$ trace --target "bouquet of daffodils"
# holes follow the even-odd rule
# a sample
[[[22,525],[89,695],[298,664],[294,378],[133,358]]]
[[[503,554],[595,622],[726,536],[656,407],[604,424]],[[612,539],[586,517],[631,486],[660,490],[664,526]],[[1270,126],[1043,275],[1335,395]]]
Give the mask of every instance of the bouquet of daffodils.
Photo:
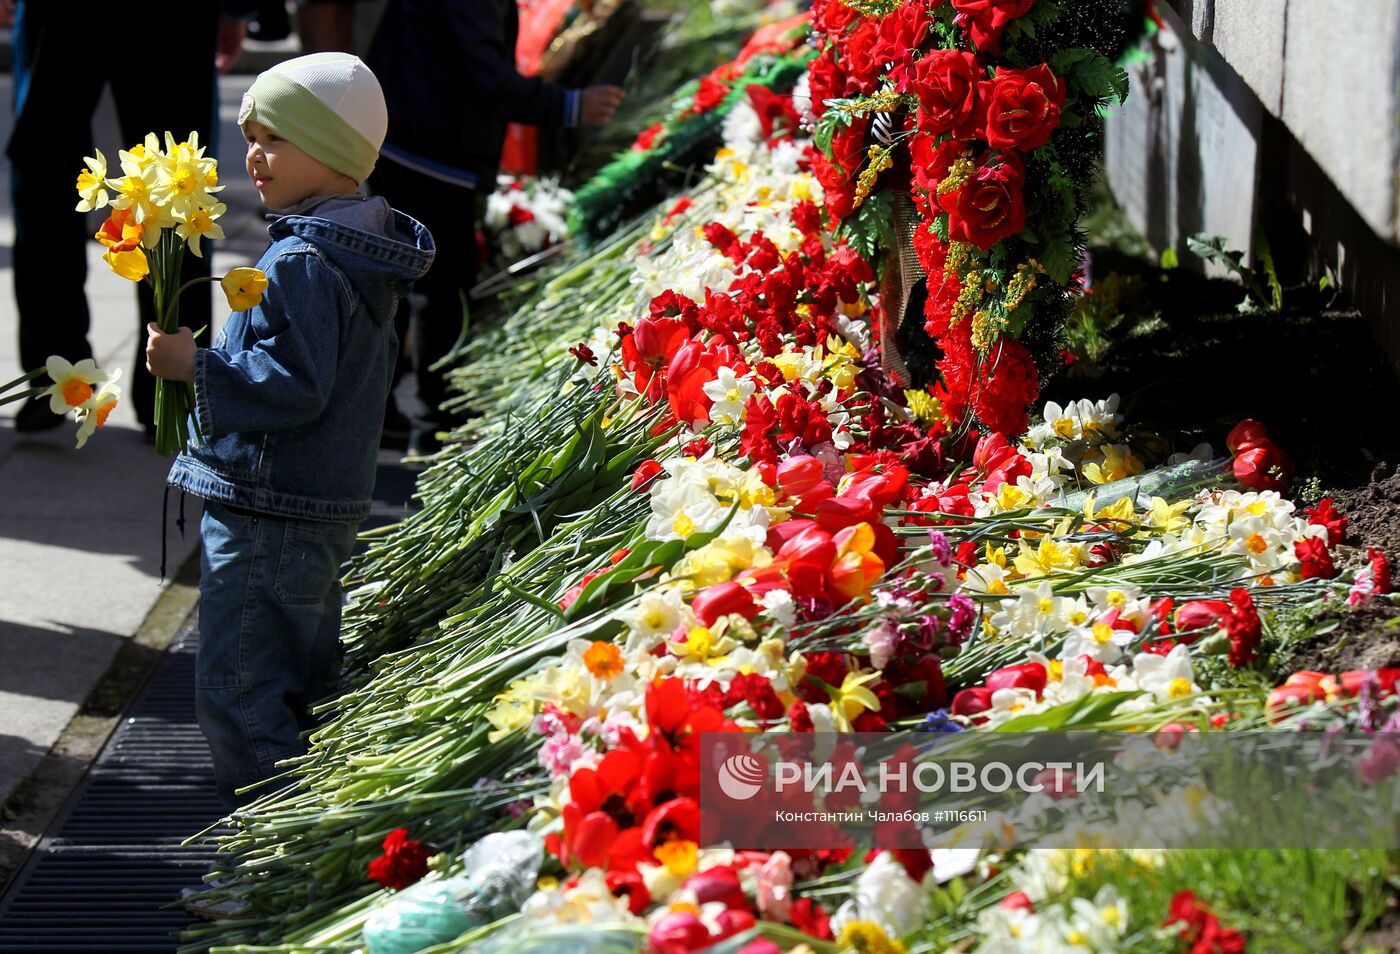
[[[217,160],[206,156],[195,132],[179,143],[166,131],[163,150],[155,133],[147,134],[143,143],[119,152],[122,176],[107,178],[107,161],[99,149],[89,157],[75,184],[80,197],[75,210],[84,213],[108,207],[112,210],[94,237],[107,249],[103,257],[115,274],[132,281],[147,281],[153,288],[159,327],[168,334],[177,331],[180,294],[188,287],[206,281],[219,281],[235,310],[256,305],[267,280],[257,269],[239,268],[220,278],[198,279],[179,284],[185,249],[202,258],[201,240],[225,237],[218,220],[228,208],[215,197],[224,187],[218,184]],[[156,380],[156,449],[163,454],[177,453],[189,442],[195,391],[190,383]],[[196,422],[194,438],[200,439]]]

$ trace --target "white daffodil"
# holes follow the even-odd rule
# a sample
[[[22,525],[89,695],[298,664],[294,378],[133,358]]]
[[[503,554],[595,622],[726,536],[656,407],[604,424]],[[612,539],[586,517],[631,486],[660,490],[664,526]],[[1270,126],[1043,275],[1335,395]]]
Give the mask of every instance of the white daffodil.
[[[752,396],[756,389],[756,382],[750,377],[738,378],[731,367],[721,367],[715,379],[702,387],[703,392],[714,402],[710,410],[710,422],[725,424],[738,424],[742,422],[744,404]]]

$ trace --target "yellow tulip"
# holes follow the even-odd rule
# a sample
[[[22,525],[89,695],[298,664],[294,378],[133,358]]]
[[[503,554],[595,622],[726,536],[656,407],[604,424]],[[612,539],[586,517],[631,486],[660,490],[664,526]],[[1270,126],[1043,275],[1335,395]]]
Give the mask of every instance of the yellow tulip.
[[[146,277],[149,271],[149,265],[145,254],[140,248],[123,251],[108,251],[102,256],[114,273],[121,277],[134,282],[139,281]]]
[[[220,284],[228,300],[229,306],[233,311],[242,311],[256,306],[261,302],[263,294],[268,285],[267,277],[260,269],[247,267],[231,269],[221,280]]]

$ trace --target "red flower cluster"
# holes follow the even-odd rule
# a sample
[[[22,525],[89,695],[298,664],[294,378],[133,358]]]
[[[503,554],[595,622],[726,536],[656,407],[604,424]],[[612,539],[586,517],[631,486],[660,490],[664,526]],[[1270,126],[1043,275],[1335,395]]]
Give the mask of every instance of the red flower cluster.
[[[427,873],[429,852],[421,841],[408,839],[408,829],[398,828],[389,833],[383,841],[383,855],[371,861],[368,866],[368,876],[386,888],[401,890],[421,879]]]
[[[1182,924],[1178,937],[1191,946],[1182,954],[1245,954],[1247,938],[1238,931],[1222,927],[1217,916],[1201,905],[1192,891],[1183,890],[1176,893],[1171,900],[1169,912],[1162,926]]]
[[[639,863],[656,861],[655,850],[669,841],[699,842],[699,733],[739,730],[717,707],[693,705],[681,679],[662,679],[647,688],[646,707],[649,730],[646,740],[638,740],[629,729],[622,730],[621,744],[602,757],[595,767],[577,769],[569,779],[570,801],[562,807],[563,833],[549,836],[546,846],[566,864],[583,868],[604,867],[613,872],[635,872]]]
[[[1239,668],[1252,662],[1261,636],[1261,624],[1256,607],[1248,590],[1242,587],[1232,590],[1229,597],[1230,612],[1223,620],[1230,643],[1228,660],[1230,667]]]
[[[1310,524],[1326,528],[1328,535],[1327,544],[1334,547],[1344,539],[1349,518],[1335,510],[1332,498],[1326,497],[1319,501],[1317,505],[1304,510]]]

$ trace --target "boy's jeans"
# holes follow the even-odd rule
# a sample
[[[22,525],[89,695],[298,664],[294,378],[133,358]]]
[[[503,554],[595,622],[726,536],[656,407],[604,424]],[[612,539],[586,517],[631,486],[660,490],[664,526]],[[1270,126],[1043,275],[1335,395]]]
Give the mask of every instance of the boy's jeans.
[[[305,753],[301,733],[313,726],[306,708],[335,689],[340,671],[339,633],[341,608],[340,568],[353,548],[356,524],[290,519],[233,510],[215,501],[206,501],[202,521],[200,635],[196,665],[196,712],[212,752],[219,793],[230,811],[254,795],[235,796],[235,790],[273,775],[275,762]]]

